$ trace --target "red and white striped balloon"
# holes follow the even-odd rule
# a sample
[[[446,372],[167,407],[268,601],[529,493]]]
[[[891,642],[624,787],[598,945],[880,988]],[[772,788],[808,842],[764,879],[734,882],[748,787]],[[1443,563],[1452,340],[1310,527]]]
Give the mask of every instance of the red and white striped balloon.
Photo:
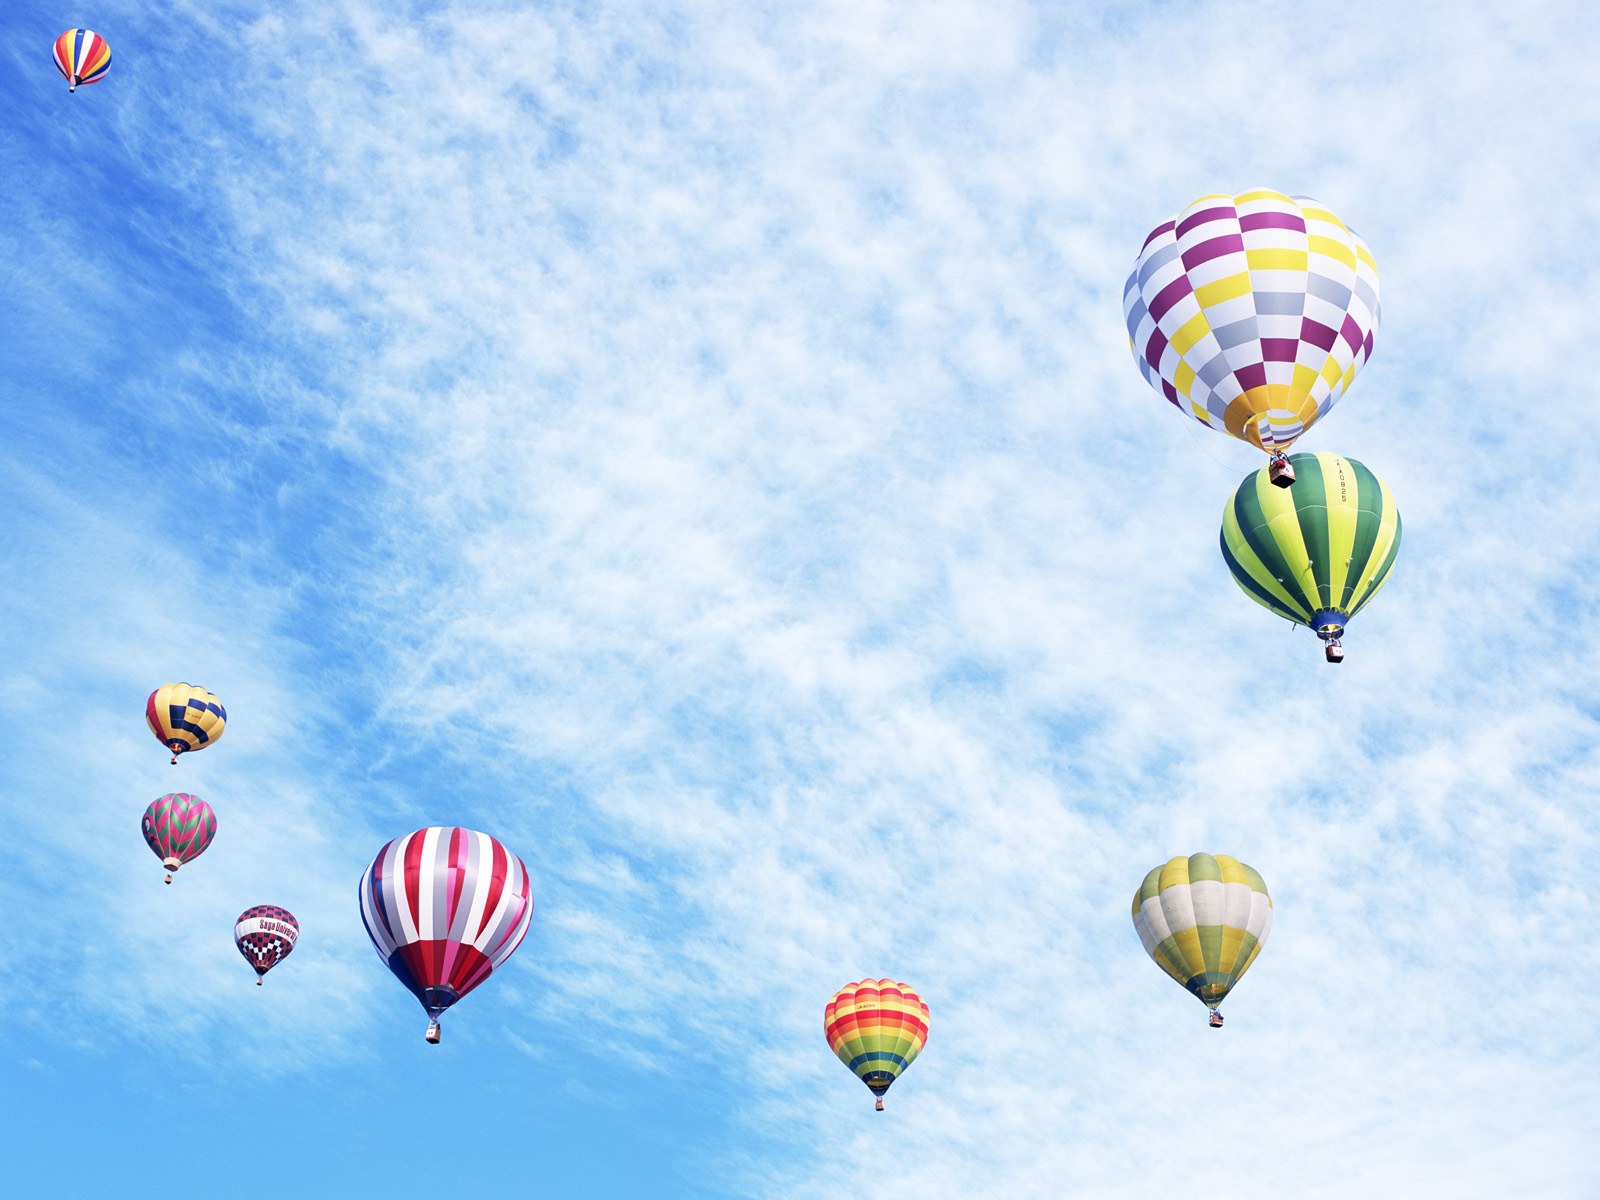
[[[363,923],[381,959],[418,999],[429,1015],[428,1041],[439,1041],[438,1016],[488,978],[515,951],[528,930],[534,906],[525,864],[493,836],[460,827],[428,827],[393,840],[380,850],[360,882],[359,893]]]

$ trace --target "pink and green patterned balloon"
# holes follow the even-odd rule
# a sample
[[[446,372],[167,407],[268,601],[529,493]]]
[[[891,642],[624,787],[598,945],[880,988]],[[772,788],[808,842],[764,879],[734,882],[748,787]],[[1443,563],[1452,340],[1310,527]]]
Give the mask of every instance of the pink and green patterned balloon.
[[[182,793],[164,795],[149,805],[142,819],[142,832],[147,843],[169,873],[164,881],[170,885],[173,872],[202,853],[211,843],[217,828],[217,819],[211,807],[199,797]]]

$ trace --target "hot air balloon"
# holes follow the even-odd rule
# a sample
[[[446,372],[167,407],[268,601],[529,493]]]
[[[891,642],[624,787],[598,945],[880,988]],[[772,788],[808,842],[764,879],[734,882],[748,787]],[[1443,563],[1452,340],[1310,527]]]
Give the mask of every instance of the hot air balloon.
[[[1203,423],[1272,454],[1270,476],[1282,487],[1294,481],[1286,449],[1338,402],[1371,354],[1380,316],[1378,272],[1368,247],[1334,213],[1313,199],[1260,189],[1235,195],[1205,195],[1150,233],[1124,288],[1125,319],[1134,355],[1146,380],[1172,404]]]
[[[1165,972],[1203,1002],[1210,1011],[1210,1027],[1221,1028],[1224,1020],[1216,1008],[1255,960],[1271,929],[1273,912],[1271,899],[1259,872],[1229,856],[1200,853],[1176,857],[1150,871],[1133,897],[1132,920],[1146,951]]]
[[[273,905],[257,905],[246,910],[237,918],[234,933],[237,948],[256,973],[258,986],[264,982],[264,975],[292,952],[299,935],[299,926],[294,916],[286,909]]]
[[[211,843],[217,828],[217,819],[209,804],[196,796],[180,793],[164,795],[150,804],[144,813],[141,824],[142,833],[151,850],[162,860],[162,865],[169,872],[164,883],[171,884],[173,872],[202,853]]]
[[[185,683],[173,683],[157,688],[147,700],[147,724],[160,742],[172,749],[172,763],[176,764],[180,753],[203,749],[220,739],[225,729],[227,713],[216,696],[202,688]]]
[[[54,59],[58,70],[69,83],[69,93],[75,91],[77,86],[96,83],[105,76],[111,63],[111,52],[105,40],[93,31],[82,29],[68,29],[59,36],[54,43]]]
[[[908,985],[888,979],[848,983],[826,1004],[823,1027],[829,1044],[837,1057],[859,1077],[876,1096],[876,1111],[884,1111],[883,1096],[902,1071],[914,1061],[926,1043],[929,1026],[929,1008]]]
[[[431,1044],[440,1042],[439,1016],[480,984],[509,958],[526,935],[534,908],[528,874],[523,861],[490,835],[458,827],[429,827],[395,839],[382,848],[361,879],[359,893],[363,922],[380,958],[420,1002],[430,1017],[426,1038]]]
[[[1220,538],[1222,554],[1236,582],[1252,599],[1291,621],[1311,627],[1324,642],[1327,661],[1338,663],[1344,658],[1341,640],[1346,622],[1364,607],[1387,579],[1402,540],[1400,516],[1388,487],[1360,462],[1331,454],[1297,454],[1290,460],[1298,469],[1295,482],[1285,491],[1270,485],[1264,469],[1245,478],[1225,510]]]

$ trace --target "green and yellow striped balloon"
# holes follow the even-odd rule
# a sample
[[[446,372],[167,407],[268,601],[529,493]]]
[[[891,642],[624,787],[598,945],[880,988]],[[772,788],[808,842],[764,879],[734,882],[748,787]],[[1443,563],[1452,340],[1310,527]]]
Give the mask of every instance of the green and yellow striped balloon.
[[[1147,953],[1167,973],[1214,1012],[1256,958],[1271,929],[1274,908],[1260,873],[1230,856],[1199,853],[1174,858],[1150,871],[1133,897],[1132,920]]]
[[[1223,556],[1240,589],[1263,606],[1332,640],[1342,636],[1346,622],[1364,607],[1387,579],[1402,540],[1400,516],[1389,488],[1360,462],[1329,453],[1292,455],[1296,481],[1288,489],[1272,485],[1265,467],[1244,479],[1224,512],[1220,541]]]

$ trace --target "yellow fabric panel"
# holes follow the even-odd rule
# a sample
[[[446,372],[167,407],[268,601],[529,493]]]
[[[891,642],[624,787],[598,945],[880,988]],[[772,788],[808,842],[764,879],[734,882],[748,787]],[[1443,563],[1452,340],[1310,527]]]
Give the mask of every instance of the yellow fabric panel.
[[[1169,344],[1182,356],[1211,331],[1205,313],[1201,311],[1186,321],[1168,338]],[[1179,391],[1187,394],[1186,386],[1179,384]]]
[[[1210,196],[1201,199],[1222,199],[1236,202],[1243,205],[1262,200],[1274,200],[1280,202],[1284,208],[1299,211],[1299,205],[1287,195],[1277,190],[1264,188],[1239,193],[1235,196]],[[1198,207],[1198,203],[1190,208]]]
[[[1325,236],[1312,235],[1307,238],[1310,251],[1340,262],[1353,270],[1356,266],[1356,256],[1351,244]]]
[[[1248,886],[1252,884],[1249,876],[1237,859],[1227,855],[1214,855],[1214,860],[1218,863],[1224,884],[1242,883]]]
[[[1190,976],[1186,971],[1184,964],[1172,961],[1158,945],[1152,952],[1153,959],[1163,971],[1180,984],[1185,984]]]
[[[1241,561],[1255,561],[1257,557],[1254,550],[1247,543],[1239,526],[1230,500],[1225,510],[1224,519],[1224,534],[1230,552]],[[1294,600],[1286,587],[1273,578],[1263,584],[1270,594],[1288,609],[1292,611],[1298,607],[1298,602]]]
[[[1236,298],[1249,294],[1251,290],[1250,275],[1246,272],[1222,278],[1196,288],[1194,294],[1203,310],[1227,300]]]
[[[1183,961],[1180,965],[1186,972],[1182,978],[1186,979],[1204,971],[1204,958],[1197,925],[1186,929],[1175,931],[1173,937]]]
[[[1307,251],[1303,249],[1271,248],[1261,248],[1246,250],[1247,265],[1250,270],[1280,270],[1307,271],[1309,267],[1309,256]]]
[[[1218,969],[1225,972],[1232,972],[1246,932],[1242,927],[1223,926],[1219,964]]]
[[[1369,267],[1376,276],[1377,268],[1375,260],[1364,242],[1357,240],[1355,244],[1355,248],[1358,259]]]
[[[1301,205],[1300,210],[1307,223],[1320,222],[1330,224],[1348,233],[1348,228],[1337,215],[1325,208],[1314,205]]]
[[[1398,515],[1393,496],[1387,484],[1380,479],[1379,483],[1382,500],[1382,512],[1379,529],[1372,553],[1352,595],[1351,606],[1355,607],[1369,590],[1375,591],[1372,585],[1374,578],[1383,565],[1392,546]]]
[[[1180,361],[1174,373],[1174,387],[1184,398],[1191,398],[1191,391],[1193,382],[1196,377],[1194,369],[1185,361]]]
[[[1356,479],[1346,460],[1337,455],[1319,454],[1316,461],[1322,472],[1327,504],[1327,520],[1331,561],[1329,565],[1330,592],[1333,603],[1337,604],[1347,581],[1356,533],[1359,510],[1356,501]]]
[[[1162,869],[1159,881],[1159,890],[1164,891],[1170,887],[1187,885],[1189,881],[1188,866],[1188,858],[1180,855],[1169,860]]]
[[[1339,365],[1336,354],[1330,352],[1320,373],[1322,377],[1333,389],[1337,388],[1344,374],[1344,369]]]

